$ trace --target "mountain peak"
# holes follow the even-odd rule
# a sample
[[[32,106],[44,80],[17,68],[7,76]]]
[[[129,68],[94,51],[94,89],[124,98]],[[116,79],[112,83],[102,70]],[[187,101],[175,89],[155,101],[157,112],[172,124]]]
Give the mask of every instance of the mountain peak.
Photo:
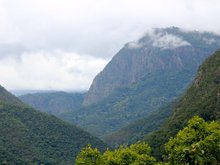
[[[203,60],[215,51],[220,47],[220,36],[207,32],[189,31],[174,27],[169,28],[157,28],[147,32],[143,37],[136,41],[130,42],[125,45],[113,58],[107,65],[101,73],[96,76],[94,80],[84,101],[83,105],[86,106],[96,103],[108,96],[117,89],[120,88],[126,87],[136,82],[150,73],[154,73],[160,71],[164,72],[172,70],[180,70],[193,67],[193,73],[197,67],[203,62]]]

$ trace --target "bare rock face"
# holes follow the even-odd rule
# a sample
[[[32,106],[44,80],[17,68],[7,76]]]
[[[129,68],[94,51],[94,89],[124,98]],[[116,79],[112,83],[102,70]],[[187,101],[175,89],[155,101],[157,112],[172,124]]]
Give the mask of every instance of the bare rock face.
[[[96,103],[100,101],[104,98],[108,96],[113,92],[119,88],[126,87],[140,80],[141,78],[150,73],[161,72],[170,72],[187,68],[197,68],[203,61],[207,57],[220,47],[220,37],[212,33],[201,33],[197,31],[185,31],[178,28],[173,27],[171,28],[159,29],[155,29],[148,33],[143,37],[137,41],[128,43],[119,51],[107,65],[102,72],[99,73],[95,78],[84,100],[83,105],[86,106]]]

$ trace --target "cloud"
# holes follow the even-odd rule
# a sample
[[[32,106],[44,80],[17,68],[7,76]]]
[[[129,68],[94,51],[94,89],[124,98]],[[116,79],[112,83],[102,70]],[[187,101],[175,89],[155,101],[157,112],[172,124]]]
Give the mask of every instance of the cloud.
[[[134,41],[132,42],[130,42],[125,45],[126,48],[131,49],[137,49],[143,46],[142,43],[141,43]]]
[[[60,90],[87,90],[94,76],[105,66],[108,61],[100,58],[96,58],[89,56],[80,56],[77,54],[70,52],[63,52],[58,50],[53,52],[46,52],[42,51],[29,53],[24,53],[20,56],[20,60],[17,60],[11,57],[5,58],[0,60],[0,70],[1,74],[0,83],[4,86],[10,89],[23,89]]]
[[[192,30],[214,31],[220,33],[220,22],[218,16],[220,13],[220,0],[155,0],[151,1],[141,0],[94,0],[90,1],[86,0],[6,0],[0,0],[0,72],[2,76],[0,79],[0,83],[3,82],[6,87],[15,88],[60,88],[72,88],[87,89],[95,74],[101,71],[102,67],[92,67],[94,61],[99,60],[107,61],[115,55],[123,46],[126,42],[136,40],[151,28],[176,26],[182,28]],[[172,36],[166,36],[156,44],[164,47],[182,45],[186,44],[180,39],[175,38]],[[81,58],[75,61],[81,61],[85,68],[78,67],[66,68],[66,66],[58,62],[77,56]],[[131,42],[128,47],[133,48],[140,46],[138,42]],[[43,66],[37,63],[38,60],[48,64]],[[32,63],[35,71],[31,74],[30,72]],[[164,40],[169,40],[169,45],[165,45]],[[54,74],[54,70],[58,73],[58,77]],[[88,65],[86,61],[92,62]],[[56,53],[57,49],[61,53]],[[70,78],[72,73],[74,78]],[[179,43],[175,45],[174,41]],[[88,75],[88,79],[84,78]],[[62,78],[65,82],[61,82]],[[72,81],[72,83],[64,83]]]
[[[39,48],[48,50],[59,49],[76,52],[83,54],[88,54],[95,56],[110,58],[122,47],[124,43],[137,39],[150,28],[159,27],[176,26],[189,29],[204,30],[219,31],[220,25],[217,15],[219,15],[220,1],[216,0],[168,0],[165,2],[161,0],[148,1],[144,0],[119,0],[105,1],[95,0],[91,1],[83,0],[79,1],[75,0],[24,0],[0,0],[1,11],[3,11],[0,17],[0,25],[6,28],[0,31],[1,35],[6,37],[0,37],[1,42],[8,41],[20,42],[26,47],[33,49]]]
[[[159,33],[154,36],[152,36],[153,41],[152,45],[155,47],[158,47],[164,49],[171,49],[184,46],[188,46],[192,45],[190,43],[186,41],[181,38],[171,34],[167,34],[163,35]]]

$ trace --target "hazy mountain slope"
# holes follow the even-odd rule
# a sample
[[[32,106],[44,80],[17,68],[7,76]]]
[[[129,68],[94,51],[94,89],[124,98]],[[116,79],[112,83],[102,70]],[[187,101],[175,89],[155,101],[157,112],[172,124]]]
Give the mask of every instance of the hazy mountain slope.
[[[87,95],[84,101],[84,107],[77,112],[65,114],[62,114],[62,118],[70,122],[78,125],[97,136],[103,137],[116,131],[136,120],[147,116],[152,112],[171,102],[179,96],[180,96],[193,79],[196,73],[198,66],[211,54],[220,47],[220,37],[211,33],[203,33],[195,31],[186,31],[176,28],[167,28],[165,29],[157,29],[153,32],[146,35],[136,42],[132,42],[125,45],[115,56],[100,74],[95,78]]]
[[[206,120],[220,120],[220,51],[217,51],[214,55],[207,59],[200,67],[197,74],[196,78],[185,94],[180,100],[176,106],[172,114],[160,128],[156,131],[150,134],[145,138],[151,145],[154,150],[155,155],[160,156],[163,151],[162,145],[167,141],[169,137],[175,135],[177,131],[184,127],[189,119],[196,115],[200,116]]]
[[[140,119],[133,122],[124,127],[118,131],[106,136],[104,139],[105,142],[112,146],[117,146],[123,144],[129,144],[129,145],[143,139],[146,134],[151,132],[159,128],[164,121],[171,115],[175,103],[173,102],[168,105],[161,108],[149,115],[145,118]]]
[[[42,93],[28,94],[20,96],[19,97],[22,101],[43,112],[46,112],[53,115],[58,116],[62,113],[75,110],[80,108],[82,104],[84,97],[85,94],[83,93],[76,93],[56,92],[49,92],[47,93]]]
[[[152,112],[165,105],[178,96],[183,92],[185,88],[188,84],[189,78],[192,79],[192,73],[187,70],[181,72],[174,72],[171,74],[161,74],[161,77],[154,74],[150,74],[142,79],[138,83],[134,84],[127,88],[122,88],[116,91],[112,94],[98,103],[90,106],[81,108],[77,113],[73,112],[61,114],[62,119],[78,125],[93,134],[102,138],[106,135],[116,131],[125,126],[131,122],[144,117],[148,115]]]
[[[108,96],[118,88],[126,87],[136,82],[149,73],[153,73],[163,71],[177,70],[180,71],[186,68],[189,68],[189,70],[195,71],[195,70],[207,56],[217,50],[220,45],[220,37],[211,33],[202,33],[194,31],[184,31],[180,29],[176,28],[167,28],[165,29],[156,29],[150,33],[148,33],[143,37],[136,42],[131,42],[127,44],[118,52],[104,69],[102,72],[97,75],[92,84],[88,92],[83,104],[86,106],[96,103]]]
[[[75,158],[81,148],[90,143],[95,146],[99,148],[104,149],[106,146],[102,141],[92,136],[81,129],[72,125],[66,123],[54,117],[41,112],[35,110],[25,105],[15,105],[11,103],[6,103],[3,98],[0,103],[0,164],[41,164],[74,164]],[[7,91],[2,88],[0,90],[1,96],[2,94],[11,95]],[[6,98],[10,100],[9,96]]]

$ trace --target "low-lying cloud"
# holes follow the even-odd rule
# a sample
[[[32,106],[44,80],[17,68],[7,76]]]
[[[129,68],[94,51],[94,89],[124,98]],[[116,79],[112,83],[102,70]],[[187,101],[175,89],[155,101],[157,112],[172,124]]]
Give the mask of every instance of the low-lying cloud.
[[[37,89],[55,88],[62,89],[88,89],[90,84],[96,73],[100,72],[104,64],[118,52],[122,48],[124,44],[130,41],[137,40],[147,31],[152,28],[157,28],[175,26],[190,30],[203,30],[219,32],[220,26],[220,22],[218,16],[220,13],[220,0],[156,0],[151,1],[141,0],[113,0],[109,1],[103,0],[35,0],[0,0],[0,83],[7,88],[28,89],[26,88]],[[172,36],[167,36],[154,44],[161,47],[166,48],[173,46],[188,45],[183,41]],[[129,43],[129,48],[134,49],[143,46],[136,42]],[[67,67],[66,64],[61,63],[65,58],[72,62]],[[207,44],[213,42],[212,40],[207,40]],[[169,40],[169,44],[165,44],[165,40]],[[58,54],[56,50],[60,51]],[[42,64],[38,63],[39,60]]]
[[[108,61],[100,58],[95,58],[87,55],[81,56],[75,53],[69,52],[63,52],[58,50],[53,52],[45,52],[45,51],[22,53],[19,58],[19,60],[11,57],[0,59],[1,84],[6,87],[10,89],[33,89],[50,90],[87,90],[92,80],[97,73],[101,71]]]
[[[181,38],[171,34],[169,34],[161,35],[160,33],[152,37],[153,39],[153,43],[151,44],[155,47],[158,47],[164,49],[171,49],[184,46],[188,46],[192,45],[188,42],[182,39]]]

